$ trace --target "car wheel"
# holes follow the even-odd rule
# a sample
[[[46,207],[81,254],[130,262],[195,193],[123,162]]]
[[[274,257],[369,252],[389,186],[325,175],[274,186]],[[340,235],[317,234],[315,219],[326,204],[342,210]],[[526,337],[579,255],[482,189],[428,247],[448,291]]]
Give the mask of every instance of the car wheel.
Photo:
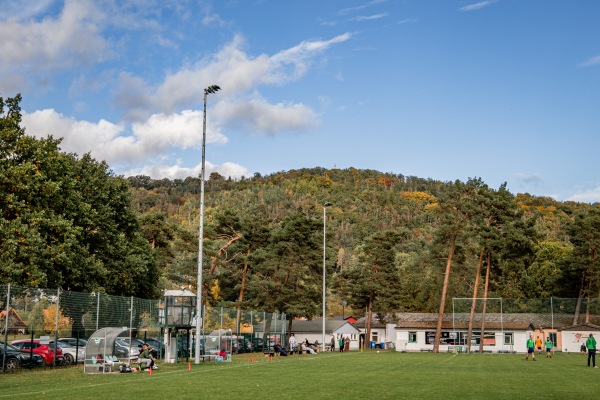
[[[6,360],[6,366],[8,370],[15,370],[20,368],[20,361],[16,358],[8,358],[10,359]]]
[[[67,353],[63,355],[63,365],[71,365],[74,363],[74,359],[72,355],[68,353]]]

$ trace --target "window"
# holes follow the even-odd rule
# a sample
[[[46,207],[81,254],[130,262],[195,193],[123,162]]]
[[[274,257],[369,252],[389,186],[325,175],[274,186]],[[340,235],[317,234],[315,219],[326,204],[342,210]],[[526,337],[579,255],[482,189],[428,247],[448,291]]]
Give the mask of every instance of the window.
[[[513,333],[511,331],[510,333],[506,332],[504,334],[504,344],[507,345],[513,345],[514,343],[513,337]]]
[[[495,332],[484,332],[483,339],[483,344],[486,345],[494,346],[496,345]]]
[[[553,344],[553,347],[556,347],[557,345],[557,333],[555,332],[550,332],[548,335],[550,339]]]
[[[413,332],[408,332],[408,342],[411,343],[416,343],[417,341],[417,332]]]
[[[372,332],[372,341],[377,342],[378,340],[378,332]]]

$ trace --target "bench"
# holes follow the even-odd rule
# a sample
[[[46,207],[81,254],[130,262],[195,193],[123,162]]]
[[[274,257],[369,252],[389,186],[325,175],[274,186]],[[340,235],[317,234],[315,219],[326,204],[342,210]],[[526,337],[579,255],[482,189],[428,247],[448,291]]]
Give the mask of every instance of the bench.
[[[431,352],[434,350],[430,348],[421,348],[420,351],[423,352]]]

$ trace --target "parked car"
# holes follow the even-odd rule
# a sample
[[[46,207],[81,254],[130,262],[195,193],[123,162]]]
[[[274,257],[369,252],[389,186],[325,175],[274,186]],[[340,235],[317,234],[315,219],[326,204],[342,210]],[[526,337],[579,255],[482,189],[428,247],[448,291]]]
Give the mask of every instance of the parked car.
[[[67,344],[73,347],[84,347],[84,349],[88,342],[86,339],[80,338],[58,338],[59,342],[62,342]]]
[[[129,339],[127,338],[120,338],[115,340],[115,344],[114,353],[118,358],[133,359],[137,359],[140,352],[140,348],[135,344],[131,346],[131,354],[129,350],[130,348],[129,342],[122,339]]]
[[[5,344],[4,342],[0,342],[0,368],[4,369],[3,360],[6,360],[6,370],[15,370],[21,368],[32,368],[44,366],[45,362],[42,356],[35,353],[25,352],[20,350],[16,347],[9,344]],[[6,345],[6,353],[4,353],[5,347]]]
[[[152,348],[152,356],[158,359],[162,358],[164,353],[164,346],[161,340],[154,338],[145,338],[145,343],[149,344]],[[144,343],[144,339],[137,339],[142,341],[142,343]]]
[[[13,341],[10,344],[22,351],[27,352],[31,351],[42,356],[45,362],[45,365],[53,365],[56,357],[56,365],[62,365],[64,361],[63,353],[61,347],[59,346],[56,347],[56,355],[55,352],[54,346],[50,346],[46,344],[41,344],[39,339],[26,339]]]
[[[76,363],[74,362],[83,362],[85,359],[85,347],[76,347],[72,346],[65,342],[58,340],[57,344],[63,350],[64,365],[71,365]],[[54,346],[54,341],[50,341],[49,345],[52,349]]]

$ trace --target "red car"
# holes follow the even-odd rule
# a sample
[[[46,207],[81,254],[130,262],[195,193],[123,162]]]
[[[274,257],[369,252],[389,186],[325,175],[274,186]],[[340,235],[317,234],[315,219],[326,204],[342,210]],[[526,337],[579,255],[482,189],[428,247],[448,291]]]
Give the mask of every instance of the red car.
[[[15,347],[22,351],[26,352],[30,352],[33,347],[33,353],[38,354],[43,357],[46,365],[53,365],[55,356],[54,350],[54,346],[49,345],[45,344],[40,344],[40,339],[34,339],[33,341],[30,339],[23,340],[16,340],[11,342],[10,344]],[[62,349],[59,345],[56,349],[56,365],[62,365],[64,361]]]

